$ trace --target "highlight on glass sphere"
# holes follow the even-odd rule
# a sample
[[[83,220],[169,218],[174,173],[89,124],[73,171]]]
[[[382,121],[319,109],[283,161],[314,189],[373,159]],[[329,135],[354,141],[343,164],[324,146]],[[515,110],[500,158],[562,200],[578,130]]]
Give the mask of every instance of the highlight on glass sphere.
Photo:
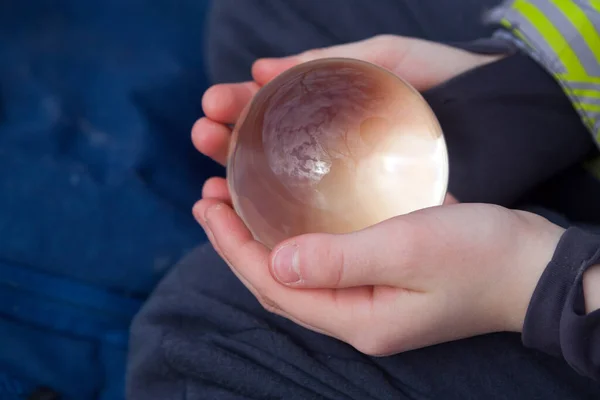
[[[349,233],[416,210],[442,204],[447,190],[448,172],[447,149],[440,125],[427,103],[415,89],[392,73],[378,66],[359,60],[330,58],[304,63],[285,71],[260,90],[244,111],[234,129],[228,156],[227,177],[234,208],[257,240],[270,248],[288,238],[307,233]]]

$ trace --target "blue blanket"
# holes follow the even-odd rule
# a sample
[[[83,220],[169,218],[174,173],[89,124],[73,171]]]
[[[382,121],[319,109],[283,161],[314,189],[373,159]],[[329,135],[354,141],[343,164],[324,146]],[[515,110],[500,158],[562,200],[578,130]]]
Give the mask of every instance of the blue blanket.
[[[201,95],[206,86],[202,56],[204,20],[207,0],[164,0],[65,0],[26,2],[0,1],[0,400],[20,399],[46,386],[66,399],[122,399],[128,323],[155,284],[180,256],[206,239],[189,214],[193,203],[200,195],[204,178],[224,171],[192,149],[189,138],[190,127],[201,112]]]

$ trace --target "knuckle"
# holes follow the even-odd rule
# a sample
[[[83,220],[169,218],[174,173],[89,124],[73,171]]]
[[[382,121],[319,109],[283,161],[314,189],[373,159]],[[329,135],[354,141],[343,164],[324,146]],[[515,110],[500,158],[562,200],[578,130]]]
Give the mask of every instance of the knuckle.
[[[332,237],[319,235],[313,238],[314,242],[309,248],[311,249],[307,252],[305,260],[301,260],[300,264],[301,274],[305,276],[310,273],[312,276],[308,277],[319,281],[320,283],[335,286],[339,285],[343,281],[344,269],[344,254],[341,248],[335,242]]]

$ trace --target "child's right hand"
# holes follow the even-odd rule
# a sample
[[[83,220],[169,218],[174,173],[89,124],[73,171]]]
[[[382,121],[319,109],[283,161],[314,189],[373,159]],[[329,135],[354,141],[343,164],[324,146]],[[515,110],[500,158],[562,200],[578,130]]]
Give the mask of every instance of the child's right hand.
[[[198,120],[192,129],[192,139],[196,148],[202,153],[225,166],[232,125],[237,122],[238,117],[260,87],[287,69],[301,63],[321,58],[334,57],[354,58],[374,63],[391,71],[408,82],[421,92],[440,84],[462,73],[498,59],[498,56],[480,55],[437,43],[417,39],[388,35],[382,35],[363,41],[327,48],[307,51],[298,55],[275,59],[263,59],[256,62],[252,68],[253,82],[215,85],[208,89],[203,97],[203,110],[206,116]],[[207,181],[203,190],[203,198],[216,198],[226,202],[231,202],[226,182],[223,178],[212,178]]]

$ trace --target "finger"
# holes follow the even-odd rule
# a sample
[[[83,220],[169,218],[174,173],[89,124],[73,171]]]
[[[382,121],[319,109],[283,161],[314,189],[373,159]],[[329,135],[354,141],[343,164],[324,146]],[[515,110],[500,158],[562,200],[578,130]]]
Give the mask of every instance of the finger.
[[[394,286],[417,290],[412,283],[412,274],[415,263],[416,255],[422,246],[411,225],[400,217],[389,220],[361,231],[342,235],[320,234],[308,234],[293,238],[279,245],[273,250],[270,260],[270,268],[274,277],[282,283],[293,287],[312,288],[344,288],[375,285]]]
[[[265,85],[277,76],[288,69],[293,67],[303,62],[301,59],[296,56],[290,56],[292,57],[263,59],[257,60],[252,67],[252,77],[259,85],[263,86]]]
[[[222,251],[218,241],[209,226],[206,217],[207,212],[209,208],[221,207],[222,203],[215,199],[206,199],[198,202],[194,205],[193,212],[196,219],[204,229],[210,242],[215,250],[219,255],[228,265],[234,274],[259,301],[263,307],[269,311],[277,314],[289,319],[306,328],[326,335],[343,339],[337,336],[334,332],[317,325],[312,324],[301,319],[294,314],[290,314],[286,311],[278,307],[274,302],[263,296],[253,283],[232,264],[228,257],[228,254]],[[323,319],[327,318],[324,315]]]
[[[204,213],[208,207],[221,203],[221,201],[217,199],[204,199],[195,203],[192,209],[192,213],[194,217],[204,230],[208,238],[216,252],[218,253],[221,258],[224,258],[222,253],[218,247],[204,217]]]
[[[457,198],[452,195],[453,194],[448,193],[446,196],[443,204],[446,205],[458,204],[459,202]]]
[[[228,186],[226,179],[219,177],[214,177],[209,179],[204,183],[202,193],[202,197],[205,199],[209,198],[219,200],[231,206],[231,198]]]
[[[194,216],[198,222],[203,228],[209,240],[219,255],[228,265],[236,276],[251,292],[258,299],[259,293],[257,289],[242,275],[232,265],[225,253],[221,249],[218,242],[209,226],[206,218],[207,210],[213,207],[222,205],[222,202],[216,199],[203,199],[194,204],[193,211]]]
[[[211,158],[222,165],[225,165],[227,161],[227,156],[230,138],[231,136],[231,130],[223,124],[216,122],[205,117],[198,119],[192,128],[192,141],[196,149],[205,155]]]
[[[278,58],[269,58],[257,60],[253,66],[252,71],[253,78],[261,85],[268,83],[272,79],[286,70],[298,64],[319,59],[326,58],[342,57],[343,58],[369,59],[368,48],[368,43],[371,39],[319,49],[313,49],[299,54]]]
[[[378,65],[387,69],[404,79],[418,90],[423,91],[435,86],[457,75],[480,65],[497,60],[500,56],[485,56],[472,53],[445,45],[419,39],[392,35],[380,35],[365,40],[321,49],[312,50],[285,58],[258,60],[254,67],[254,78],[259,84],[264,84],[286,69],[297,64],[318,59],[332,57],[352,58],[366,61]]]
[[[232,209],[224,204],[217,204],[206,208],[204,218],[223,257],[260,302],[267,310],[284,316],[312,329],[334,336],[341,331],[340,324],[347,319],[347,314],[337,306],[334,298],[329,290],[313,290],[299,291],[282,285],[274,279],[269,272],[269,252],[266,247],[254,240],[252,235]]]
[[[245,82],[233,84],[220,84],[210,87],[205,93],[202,100],[203,110],[206,116],[214,121],[226,124],[235,124],[240,115],[245,107],[250,101],[259,88],[258,84],[254,82]]]

